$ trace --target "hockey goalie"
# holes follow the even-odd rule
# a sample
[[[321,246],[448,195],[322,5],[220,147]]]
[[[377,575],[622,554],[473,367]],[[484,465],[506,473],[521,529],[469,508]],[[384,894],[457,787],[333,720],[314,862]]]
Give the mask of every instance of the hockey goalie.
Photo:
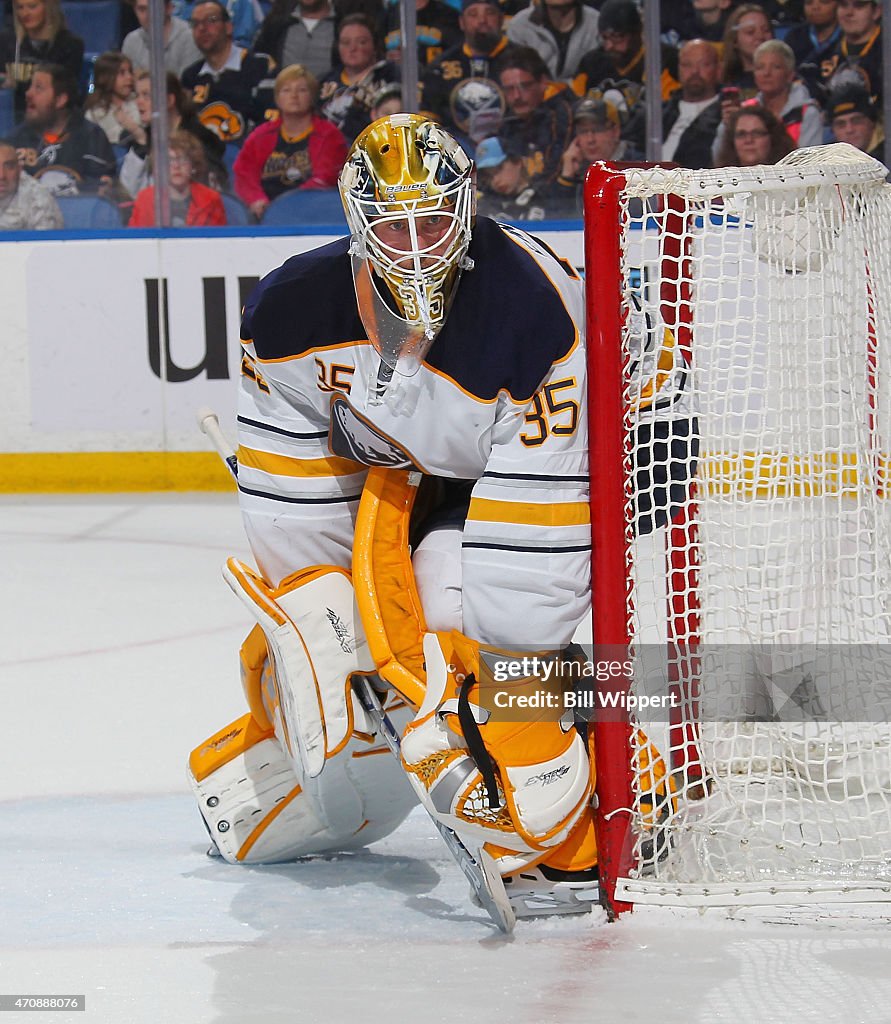
[[[363,846],[393,831],[418,802],[470,850],[482,850],[495,866],[517,916],[587,910],[598,897],[590,759],[584,731],[554,708],[498,715],[484,694],[500,664],[512,667],[500,689],[506,701],[537,686],[526,667],[560,662],[590,603],[590,533],[586,426],[583,288],[577,275],[533,236],[475,215],[473,165],[450,134],[420,115],[396,114],[373,123],[355,141],[339,181],[351,236],[289,260],[261,282],[245,309],[237,460],[240,503],[256,569],[231,559],[223,573],[256,622],[241,650],[242,674],[249,712],[196,748],[189,762],[194,791],[218,853],[232,863],[274,862]],[[399,760],[393,757],[355,687],[369,682],[400,737]]]

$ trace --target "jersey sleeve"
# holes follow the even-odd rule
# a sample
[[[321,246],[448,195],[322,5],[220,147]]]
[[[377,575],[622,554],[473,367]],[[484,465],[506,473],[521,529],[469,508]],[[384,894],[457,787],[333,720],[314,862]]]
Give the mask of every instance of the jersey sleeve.
[[[295,388],[300,386],[299,365],[292,365],[287,386],[276,378],[274,365],[268,368],[256,358],[250,343],[244,349],[238,409],[238,489],[245,529],[256,563],[266,578],[274,584],[299,569],[320,564],[350,567],[355,518],[368,469],[355,461],[331,455],[327,444],[328,428],[325,416]]]
[[[473,488],[462,544],[463,631],[476,640],[512,650],[550,649],[567,644],[590,607],[590,561],[591,551],[584,350],[580,340],[567,358],[555,363],[530,403],[521,406],[502,399],[486,470]]]

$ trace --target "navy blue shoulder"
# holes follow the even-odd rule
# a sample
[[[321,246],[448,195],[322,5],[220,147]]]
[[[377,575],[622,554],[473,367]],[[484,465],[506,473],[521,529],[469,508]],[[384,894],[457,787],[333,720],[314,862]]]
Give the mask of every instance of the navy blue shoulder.
[[[262,279],[246,304],[241,327],[241,339],[253,341],[258,357],[265,360],[299,355],[308,349],[366,338],[366,333],[358,314],[349,256],[349,238],[342,238],[314,250],[296,255]]]
[[[577,328],[553,282],[533,256],[510,237],[512,230],[484,217],[478,217],[468,255],[474,260],[474,269],[464,272],[451,310],[444,327],[427,356],[426,363],[452,378],[466,391],[484,400],[494,400],[501,391],[507,391],[516,402],[529,402],[554,362],[567,356],[576,340]],[[554,273],[565,274],[564,268],[557,266]]]

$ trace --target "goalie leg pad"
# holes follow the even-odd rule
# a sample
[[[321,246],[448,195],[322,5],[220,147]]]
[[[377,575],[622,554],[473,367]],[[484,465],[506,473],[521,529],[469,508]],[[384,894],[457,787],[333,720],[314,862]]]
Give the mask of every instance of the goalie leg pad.
[[[491,775],[470,750],[465,721],[459,720],[463,684],[469,676],[479,677],[479,646],[456,633],[447,635],[426,634],[424,644],[428,684],[424,702],[404,735],[402,746],[403,763],[420,798],[431,813],[461,835],[523,854],[533,852],[544,854],[560,846],[586,814],[590,816],[591,771],[585,745],[571,723],[567,724],[545,717],[519,722],[490,721],[486,709],[473,703],[477,692],[472,685],[466,700],[491,763]]]
[[[331,566],[313,567],[285,579],[279,587],[273,588],[260,575],[232,557],[223,570],[224,579],[252,613],[263,632],[270,657],[272,672],[265,675],[255,638],[250,650],[241,654],[248,701],[258,720],[270,722],[302,785],[320,775],[327,761],[345,747],[354,732],[370,731],[370,724],[353,694],[349,680],[352,673],[374,671],[356,609],[352,584],[346,571]]]
[[[316,853],[360,848],[394,831],[417,802],[402,771],[385,746],[370,738],[356,737],[332,764],[332,769],[313,781],[315,791],[311,796],[302,789],[288,759],[272,733],[248,714],[216,733],[190,755],[189,779],[205,824],[221,856],[230,863],[277,863]],[[399,708],[388,712],[399,719]]]

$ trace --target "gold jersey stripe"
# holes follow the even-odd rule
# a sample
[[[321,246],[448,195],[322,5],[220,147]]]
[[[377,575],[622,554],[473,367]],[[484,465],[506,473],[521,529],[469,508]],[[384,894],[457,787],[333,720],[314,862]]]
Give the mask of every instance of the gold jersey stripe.
[[[237,455],[239,464],[251,468],[279,476],[312,478],[353,475],[363,471],[366,467],[352,460],[334,456],[311,459],[302,459],[265,452],[240,446]]]
[[[555,526],[573,526],[588,525],[590,521],[590,506],[585,502],[550,503],[546,504],[473,498],[469,506],[468,520],[550,527]]]

